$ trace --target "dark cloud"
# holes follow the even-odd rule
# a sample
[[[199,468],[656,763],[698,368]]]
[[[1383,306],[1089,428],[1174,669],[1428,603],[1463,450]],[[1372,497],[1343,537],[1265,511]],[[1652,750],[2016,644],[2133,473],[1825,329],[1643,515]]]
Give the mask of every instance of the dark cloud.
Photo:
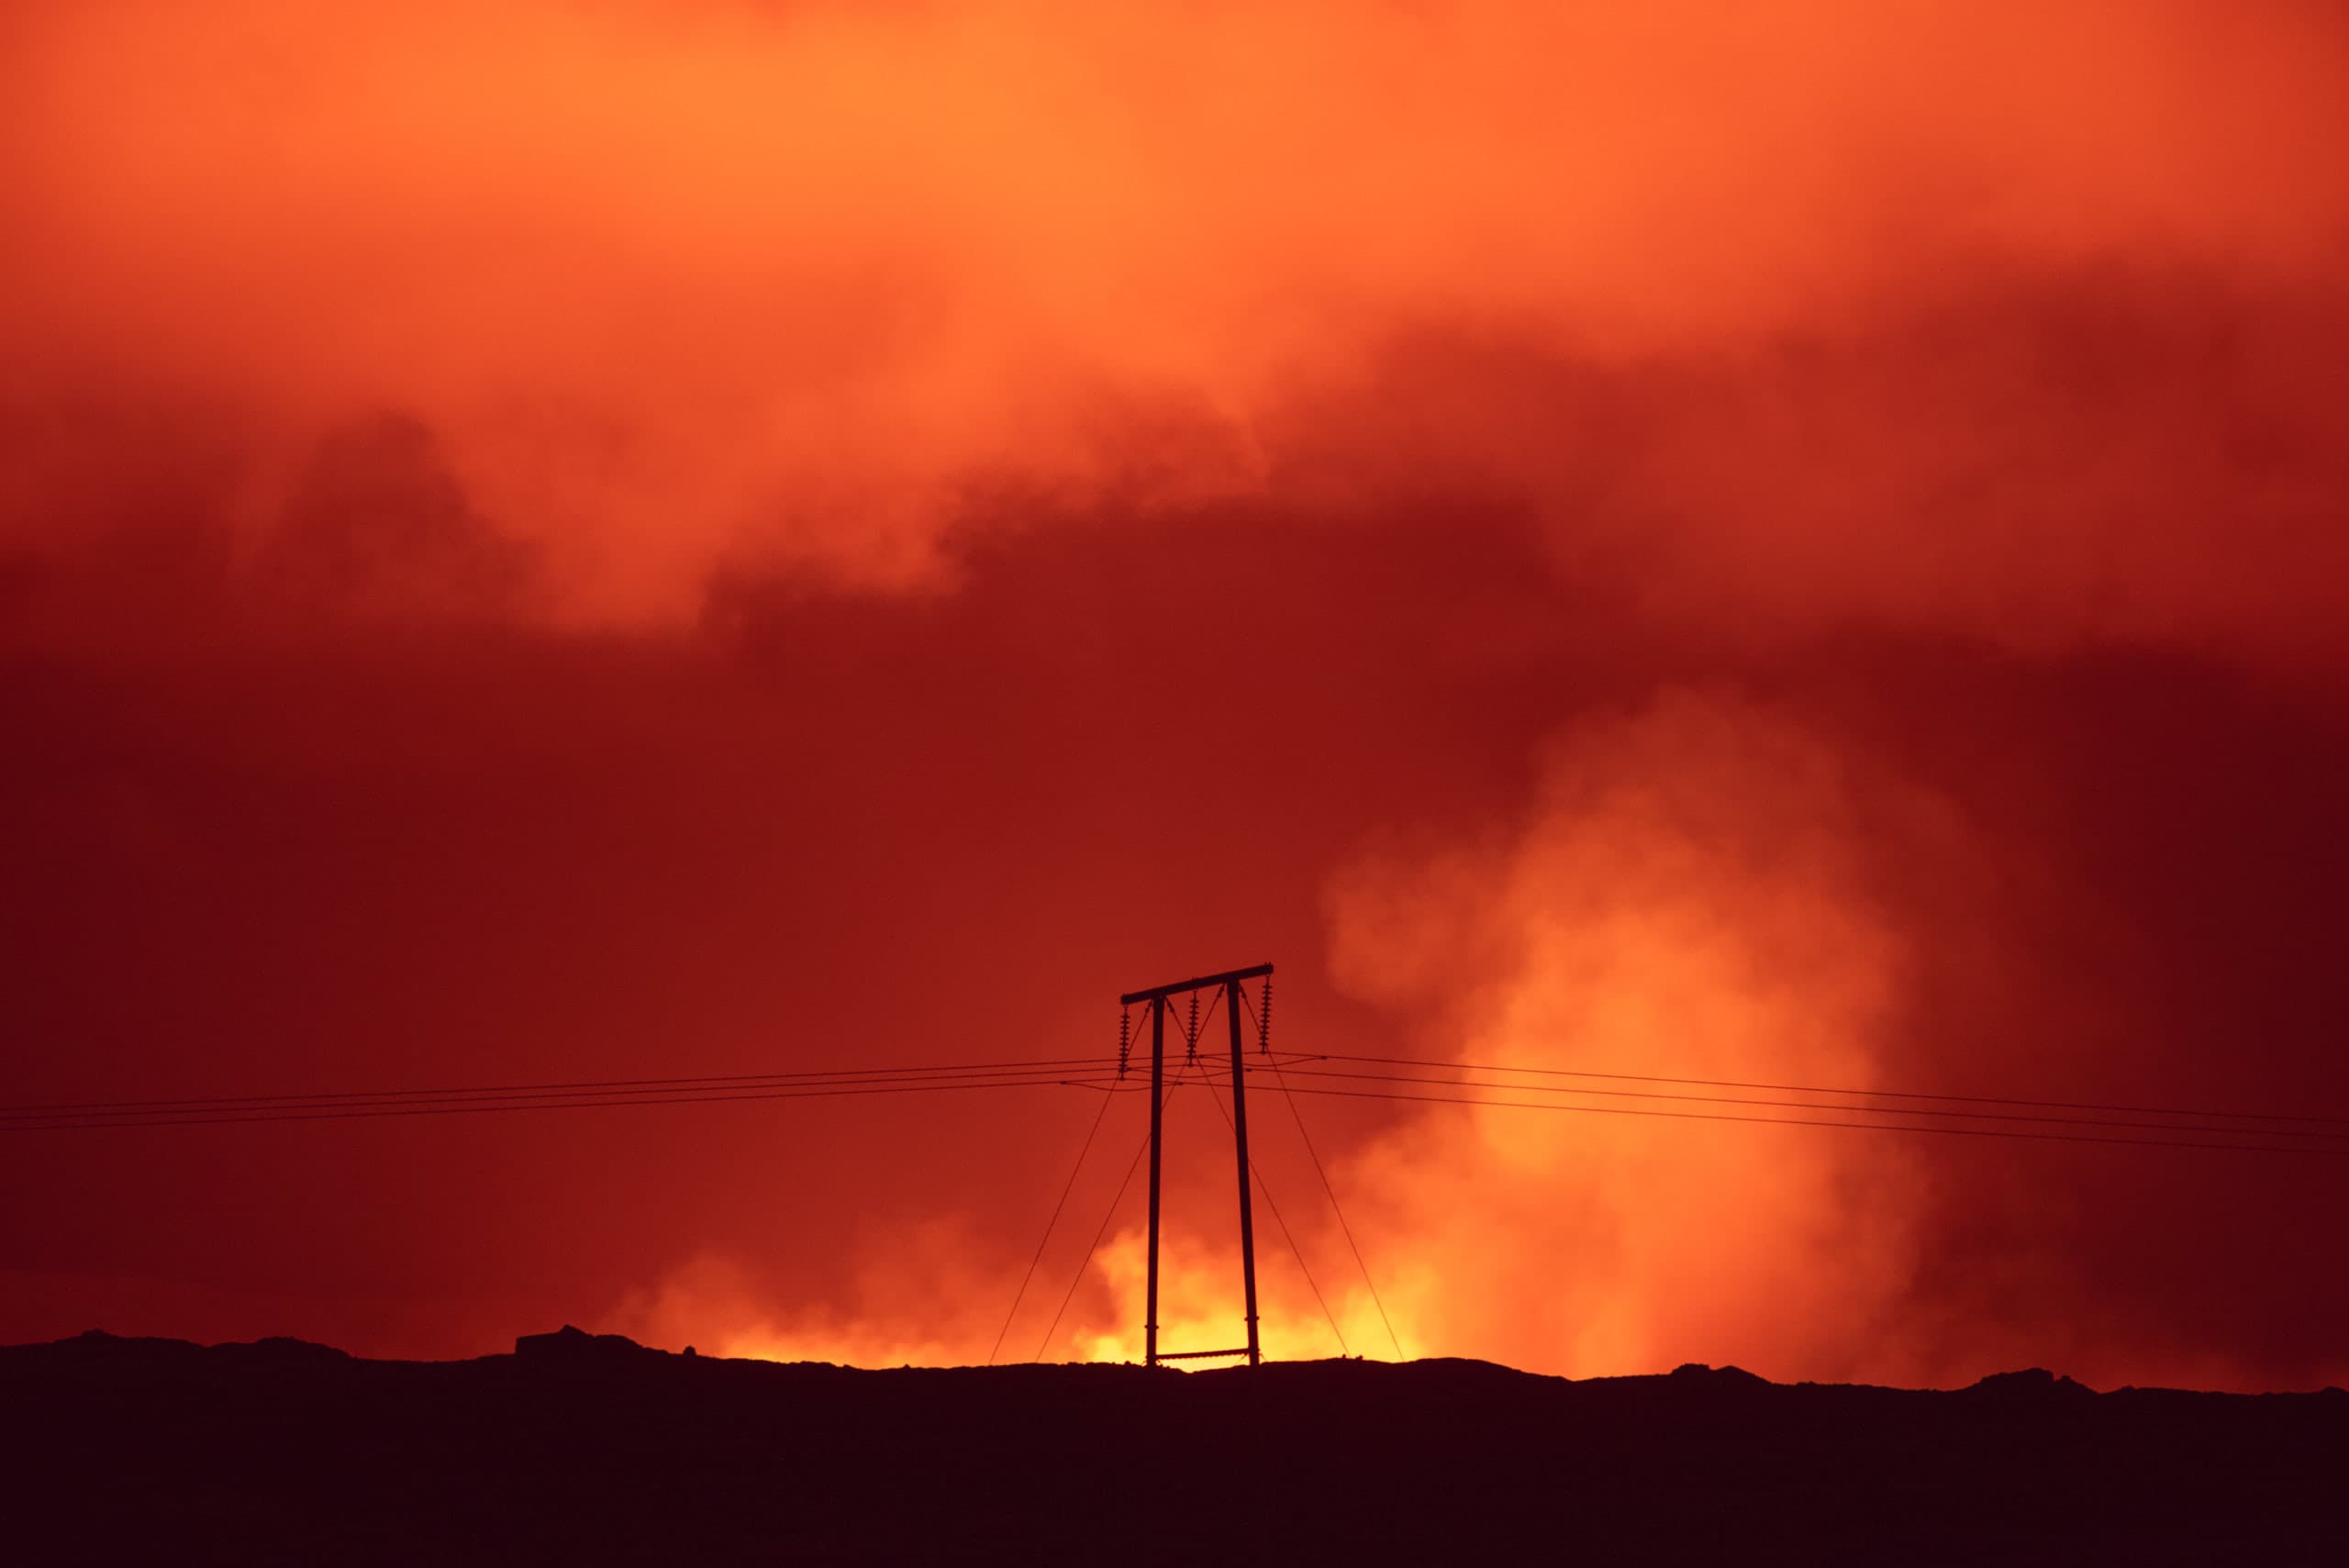
[[[2336,27],[2315,11],[2164,5],[2066,13],[1826,6],[1817,27],[1691,28],[1675,6],[1290,29],[1236,10],[1163,29],[1018,9],[991,35],[939,13],[520,7],[489,27],[433,6],[334,23],[252,0],[195,32],[144,6],[42,10],[8,70],[34,248],[12,260],[0,393],[0,925],[17,1101],[1019,1057],[1109,1045],[1115,993],[1176,970],[1275,957],[1291,1041],[1460,1059],[1616,1051],[1633,1071],[1813,1072],[1948,1092],[2289,1110],[2349,1105],[2326,975],[2343,920],[2344,417]],[[293,1331],[382,1352],[463,1352],[560,1318],[863,1357],[982,1352],[1091,1105],[1074,1095],[28,1137],[0,1140],[9,1281],[0,1333]],[[2296,1385],[2343,1375],[2321,1308],[2345,1282],[2317,1238],[2341,1197],[2340,1161],[1688,1128],[1626,1140],[1571,1116],[1513,1130],[1448,1110],[1310,1102],[1414,1347],[1584,1373],[1743,1357],[1772,1374],[1950,1378],[2038,1361],[2094,1379]],[[1183,1278],[1208,1289],[1228,1174],[1199,1103],[1177,1168]],[[1113,1351],[1128,1329],[1130,1238],[1116,1235],[1061,1348]],[[1310,1301],[1268,1266],[1272,1312],[1310,1351]],[[1268,1175],[1309,1193],[1295,1148],[1270,1142]]]
[[[430,430],[413,417],[384,414],[329,431],[320,439],[300,472],[278,519],[261,543],[251,568],[259,588],[290,613],[361,618],[428,617],[439,620],[509,619],[517,613],[530,574],[529,553],[478,515],[450,469]]]
[[[1634,782],[1672,757],[1609,741],[1659,698],[1755,717],[1667,790],[1700,806],[1689,840],[1715,856],[1794,755],[1832,760],[1839,917],[1895,946],[1861,1062],[1898,1085],[2256,1108],[2337,1102],[2321,947],[2339,923],[2340,714],[2192,654],[1996,651],[1954,635],[1853,631],[1771,651],[1654,628],[1561,586],[1520,520],[1417,506],[1347,530],[1257,510],[1048,524],[965,557],[952,594],[861,599],[740,584],[702,634],[655,638],[379,627],[289,652],[275,631],[202,658],[17,659],[10,679],[12,965],[25,1037],[69,1043],[23,1061],[25,1095],[476,1082],[745,1069],[809,1062],[1002,1059],[1110,1040],[1107,995],[1174,963],[1275,955],[1291,1043],[1461,1050],[1418,1009],[1334,993],[1319,973],[1330,878],[1382,842],[1412,856],[1501,842],[1541,820],[1542,757],[1562,744]],[[57,1331],[103,1300],[108,1322],[231,1333],[285,1327],[385,1350],[451,1351],[671,1284],[653,1322],[705,1311],[829,1344],[965,1344],[1030,1243],[1035,1204],[1088,1107],[988,1098],[807,1116],[772,1106],[340,1128],[12,1139],[12,1190],[72,1195],[16,1207],[17,1335]],[[2003,1359],[2058,1359],[2101,1377],[2299,1384],[2331,1373],[2322,1323],[2281,1304],[2321,1297],[2332,1266],[2307,1236],[2337,1193],[2331,1162],[2011,1146],[1978,1151],[1901,1146],[1903,1243],[1862,1304],[1778,1343],[1775,1370],[1951,1377]],[[1308,1101],[1343,1172],[1421,1123],[1388,1107]],[[944,1221],[965,1248],[952,1304],[891,1261],[890,1235]],[[1564,1365],[1572,1353],[1434,1309],[1418,1342]],[[1474,997],[1507,973],[1449,940],[1429,950],[1432,984]],[[1415,1232],[1361,1196],[1371,1256],[1408,1278]],[[1197,1225],[1220,1210],[1220,1166],[1193,1121]],[[1816,1161],[1815,1136],[1753,1129],[1743,1158]],[[1509,881],[1467,885],[1462,918],[1509,920]],[[1642,1059],[1686,1071],[1687,1041],[1656,1037]],[[1755,817],[1760,866],[1801,862]],[[1120,1327],[1115,1294],[1091,1299],[1086,1332]],[[182,1283],[95,1291],[74,1280],[136,1274]],[[1495,1256],[1524,1256],[1525,1239],[1492,1223]],[[1559,1278],[1606,1277],[1567,1253]]]

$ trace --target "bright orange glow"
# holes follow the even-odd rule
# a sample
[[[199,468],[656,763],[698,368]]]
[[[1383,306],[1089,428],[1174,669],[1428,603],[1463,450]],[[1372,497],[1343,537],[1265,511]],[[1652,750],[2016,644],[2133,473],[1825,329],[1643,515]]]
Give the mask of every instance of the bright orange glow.
[[[1350,1354],[1378,1360],[1393,1359],[1395,1351],[1365,1292],[1343,1274],[1318,1279],[1343,1341],[1334,1335],[1322,1310],[1267,1227],[1259,1255],[1260,1346],[1265,1358],[1303,1361]],[[1246,1341],[1237,1255],[1228,1237],[1217,1237],[1214,1246],[1179,1239],[1162,1259],[1160,1344],[1164,1351],[1217,1350],[1238,1347]],[[1139,1362],[1143,1359],[1146,1288],[1146,1234],[1138,1229],[1122,1233],[1105,1248],[1100,1268],[1115,1305],[1115,1319],[1067,1337],[1076,1360]],[[1426,1353],[1425,1342],[1397,1327],[1405,1358]],[[1239,1364],[1235,1361],[1192,1363],[1203,1365]]]
[[[1538,4],[731,0],[17,0],[0,9],[0,935],[28,1099],[463,1082],[562,1083],[1108,1052],[1108,996],[1171,974],[1275,957],[1289,1049],[1751,1081],[2339,1108],[2337,940],[2349,874],[2349,14],[2331,0],[1553,0]],[[1471,1354],[1577,1375],[1735,1360],[1768,1374],[1954,1381],[2033,1359],[2110,1382],[2343,1376],[2323,1179],[2062,1149],[1332,1098],[1304,1101],[1406,1354]],[[648,1109],[641,1123],[243,1132],[117,1152],[8,1144],[0,1187],[76,1195],[0,1229],[0,1330],[308,1333],[403,1352],[481,1351],[551,1315],[707,1352],[887,1364],[985,1360],[1094,1103],[1062,1085],[1031,1095]],[[1002,1348],[1003,1360],[1141,1358],[1140,1186],[1078,1270],[1140,1129],[1119,1099]],[[1231,1172],[1212,1107],[1188,1089],[1169,1185],[1163,1342],[1180,1350],[1238,1342]],[[1291,1129],[1266,1094],[1259,1148],[1351,1353],[1396,1354]],[[1266,1213],[1257,1216],[1265,1350],[1281,1358],[1340,1350]]]
[[[930,1320],[879,1312],[844,1322],[816,1318],[780,1321],[775,1304],[740,1269],[718,1259],[699,1259],[647,1291],[632,1292],[613,1316],[609,1329],[666,1350],[693,1346],[698,1354],[783,1362],[817,1362],[874,1368],[972,1364],[985,1358],[984,1342],[974,1354],[971,1340],[923,1333]]]
[[[1685,1075],[1750,1083],[1869,1084],[1887,1075],[1873,1047],[1899,987],[1903,945],[1869,904],[1854,850],[1853,779],[1818,744],[1758,710],[1672,695],[1642,717],[1587,734],[1554,761],[1540,816],[1520,839],[1467,866],[1364,865],[1335,899],[1341,967],[1368,986],[1411,985],[1468,971],[1485,981],[1445,1015],[1460,1060],[1627,1073],[1668,1057]],[[1425,1118],[1359,1155],[1350,1177],[1378,1199],[1385,1244],[1431,1286],[1407,1302],[1419,1330],[1461,1352],[1585,1375],[1713,1356],[1779,1376],[1805,1367],[1832,1376],[1840,1355],[1883,1366],[1883,1348],[1858,1349],[1908,1280],[1910,1216],[1922,1198],[1913,1155],[1898,1141],[1622,1116],[1486,1109]],[[1742,1107],[1590,1095],[1565,1097],[1588,1106],[1738,1113]],[[1918,1342],[1905,1376],[1936,1376],[1931,1344]]]
[[[425,420],[483,516],[543,551],[542,608],[569,619],[640,622],[689,616],[713,567],[773,562],[873,583],[919,580],[974,493],[1159,505],[1286,493],[1326,433],[1297,426],[1300,399],[1393,396],[1379,361],[1397,333],[1453,322],[1622,364],[1743,355],[1784,332],[1842,334],[1944,298],[1955,280],[2091,264],[2117,250],[2273,290],[2330,289],[2343,242],[2336,23],[2325,8],[2146,1],[2047,8],[1816,0],[1785,12],[1698,4],[1419,6],[977,5],[426,4],[325,10],[291,0],[39,6],[13,24],[11,132],[38,160],[17,174],[11,356],[51,387],[96,381],[136,400],[218,400],[249,449],[238,501],[246,534],[262,532],[317,430],[384,406]],[[2107,618],[2127,633],[2216,617],[2236,636],[2273,636],[2131,542],[2163,499],[2098,450],[2028,511],[1920,551],[1954,470],[2037,462],[2034,429],[2000,427],[1995,341],[1979,387],[1903,388],[1899,362],[1723,395],[1662,436],[1641,517],[1700,615],[1727,598],[1775,616],[1791,591],[1856,614],[1943,615],[2021,635],[2074,632],[2092,573],[2122,574]],[[1461,457],[1507,487],[1549,495],[1553,444],[1523,432]],[[2310,497],[2274,493],[2231,526],[2300,530]],[[1356,495],[1384,479],[1356,410],[1341,427]],[[2292,597],[2298,577],[2244,563],[2253,588]],[[1786,494],[1756,517],[1735,516],[1758,478]],[[1407,462],[1449,421],[1423,407]],[[2013,412],[2063,439],[2064,407]],[[1936,398],[1983,402],[1954,430]],[[1803,566],[1754,583],[1756,558]]]

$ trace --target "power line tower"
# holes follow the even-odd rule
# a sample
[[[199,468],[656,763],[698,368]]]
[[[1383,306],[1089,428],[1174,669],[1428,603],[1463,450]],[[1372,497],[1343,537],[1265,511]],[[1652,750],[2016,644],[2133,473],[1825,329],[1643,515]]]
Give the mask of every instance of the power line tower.
[[[1265,982],[1265,1008],[1258,1015],[1260,1033],[1269,1021],[1271,963],[1263,964],[1125,994],[1119,1000],[1122,1007],[1146,1002],[1150,1006],[1152,1052],[1145,1349],[1146,1364],[1154,1367],[1163,1361],[1226,1359],[1244,1355],[1250,1366],[1261,1363],[1258,1319],[1241,1023],[1242,982],[1262,977]],[[1219,990],[1230,1025],[1231,1120],[1237,1156],[1240,1234],[1247,1343],[1238,1349],[1162,1351],[1158,1350],[1163,1129],[1165,1103],[1165,1020],[1170,997],[1190,995],[1196,1020],[1198,993]],[[1194,1055],[1198,1043],[1196,1026],[1186,1035]]]

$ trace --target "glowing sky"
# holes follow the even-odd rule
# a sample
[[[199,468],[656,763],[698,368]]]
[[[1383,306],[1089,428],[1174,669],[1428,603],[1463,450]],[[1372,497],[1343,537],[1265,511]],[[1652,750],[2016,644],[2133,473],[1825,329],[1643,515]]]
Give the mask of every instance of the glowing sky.
[[[0,19],[0,930],[10,1101],[1052,1056],[1110,1047],[1119,991],[1270,956],[1292,1046],[1478,1062],[2349,1115],[2335,970],[2349,866],[2349,20],[2331,3],[1138,6],[30,1]],[[108,1328],[215,1338],[288,1331],[385,1354],[469,1354],[566,1318],[675,1343],[891,1361],[983,1356],[1095,1105],[1074,1093],[0,1140],[0,1339]],[[1849,1135],[1321,1100],[1307,1106],[1407,1348],[1581,1374],[1734,1360],[1773,1375],[1943,1381],[2037,1361],[2089,1380],[2281,1386],[2340,1380],[2342,1162]],[[1231,1312],[1222,1129],[1197,1095],[1179,1111],[1174,1312],[1202,1334]],[[1355,1350],[1384,1344],[1284,1112],[1265,1106],[1263,1159]],[[1139,1220],[1128,1211],[1051,1353],[1131,1353]],[[1305,1284],[1266,1242],[1267,1333],[1277,1354],[1331,1350]],[[1125,1106],[1070,1211],[1087,1236],[1138,1134]],[[1083,1247],[1063,1235],[1042,1273],[1055,1302]]]

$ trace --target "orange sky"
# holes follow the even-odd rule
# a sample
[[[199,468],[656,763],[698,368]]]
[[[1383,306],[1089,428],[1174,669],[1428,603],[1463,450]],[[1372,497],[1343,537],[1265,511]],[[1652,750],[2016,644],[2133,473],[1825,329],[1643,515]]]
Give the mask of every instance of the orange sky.
[[[19,746],[0,789],[6,981],[26,1020],[6,1099],[1051,1055],[1107,1045],[1119,990],[1270,955],[1297,1037],[1422,1056],[2217,1105],[2349,1106],[2323,964],[2342,924],[2349,474],[2349,29],[2329,4],[1293,6],[861,5],[42,3],[0,20],[0,158],[16,240],[0,259],[0,717]],[[994,1095],[802,1117],[785,1106],[373,1128],[6,1139],[0,1331],[297,1332],[388,1353],[466,1353],[566,1317],[672,1340],[900,1360],[984,1353],[1092,1106]],[[2320,1301],[2344,1283],[2310,1247],[2340,1163],[1999,1147],[1308,1101],[1410,1349],[1582,1373],[1737,1359],[1772,1374],[1943,1380],[2037,1359],[2090,1378],[2294,1385],[2343,1374]],[[1219,1279],[1230,1173],[1196,1095],[1181,1167],[1183,1279]],[[1133,1237],[1117,1227],[1052,1353],[1129,1353]],[[1325,1286],[1343,1258],[1297,1148],[1267,1154]],[[1267,1308],[1305,1354],[1319,1313],[1268,1240]],[[1343,1284],[1332,1303],[1352,1343],[1376,1320]]]

